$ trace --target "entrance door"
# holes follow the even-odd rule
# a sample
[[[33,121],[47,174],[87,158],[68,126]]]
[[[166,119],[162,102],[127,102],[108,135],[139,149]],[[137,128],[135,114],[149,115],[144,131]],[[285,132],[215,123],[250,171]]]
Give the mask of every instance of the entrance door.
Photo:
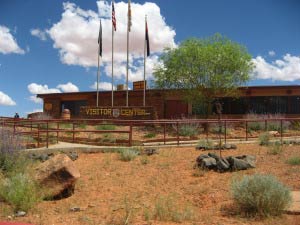
[[[181,118],[188,115],[188,104],[182,101],[178,100],[166,100],[165,103],[165,118],[168,119],[174,119]]]

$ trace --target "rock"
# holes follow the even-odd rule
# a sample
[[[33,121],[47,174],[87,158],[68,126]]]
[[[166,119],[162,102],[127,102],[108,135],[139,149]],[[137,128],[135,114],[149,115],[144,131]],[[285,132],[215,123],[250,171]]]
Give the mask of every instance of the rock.
[[[78,158],[79,157],[77,152],[70,152],[67,154],[69,158],[73,161],[77,160]]]
[[[275,136],[279,135],[281,134],[277,131],[269,131],[269,134]]]
[[[203,159],[200,164],[197,165],[200,166],[202,168],[210,169],[214,169],[215,168],[217,163],[215,159],[211,157],[207,158],[203,158]]]
[[[222,158],[221,160],[217,161],[216,165],[216,169],[220,172],[224,172],[229,170],[230,169],[230,165],[228,161],[226,159]]]
[[[247,162],[249,164],[250,168],[255,168],[256,166],[256,157],[252,155],[245,155],[241,156],[238,156],[235,158],[243,160]]]
[[[208,153],[208,156],[213,158],[217,161],[221,160],[221,158],[215,154],[213,153]]]
[[[226,158],[230,165],[230,168],[233,170],[245,170],[249,168],[251,168],[250,164],[244,160],[236,158],[237,157],[230,157]]]
[[[24,217],[26,214],[26,212],[22,211],[17,211],[15,214],[16,217]]]
[[[70,210],[72,212],[77,212],[81,211],[80,207],[76,207],[78,206],[74,207],[71,207]]]
[[[39,156],[38,156],[37,160],[38,159],[42,162],[44,162],[48,160],[49,158],[48,154],[42,154]]]
[[[67,155],[63,154],[59,154],[39,165],[36,171],[36,175],[35,177],[37,182],[47,189],[47,193],[45,197],[47,199],[59,199],[70,196],[73,194],[76,181],[80,177],[80,173],[71,160]]]
[[[150,156],[155,154],[159,154],[159,150],[155,148],[146,148],[142,150],[141,153],[143,155],[145,155]]]

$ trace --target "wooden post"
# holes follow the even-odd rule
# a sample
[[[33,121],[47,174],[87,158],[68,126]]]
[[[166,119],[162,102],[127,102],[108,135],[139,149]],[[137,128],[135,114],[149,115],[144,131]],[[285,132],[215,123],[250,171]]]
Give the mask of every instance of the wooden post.
[[[179,147],[179,125],[178,120],[176,125],[177,129],[177,144]]]
[[[227,130],[227,123],[225,119],[224,126],[224,139],[225,145],[227,140],[227,134],[226,136]]]
[[[283,142],[283,122],[281,118],[280,122],[280,126],[281,140],[281,145]]]
[[[73,120],[72,125],[72,132],[73,134],[72,139],[72,143],[74,143],[75,139],[75,134],[74,129],[75,131],[75,124]]]
[[[129,138],[129,147],[133,146],[132,145],[132,124],[130,124]]]
[[[38,145],[38,149],[40,146],[40,131],[39,133],[40,127],[40,123],[36,124],[38,125],[37,130],[38,128],[38,135],[37,133],[38,137],[37,135]]]
[[[48,148],[49,144],[49,138],[48,140],[49,136],[49,132],[48,127],[49,129],[48,124],[48,120],[46,124],[47,125],[46,128],[47,128],[46,135],[47,135],[46,138],[46,148]]]
[[[59,130],[58,132],[59,128],[59,122],[57,122],[57,144],[59,141]]]
[[[166,123],[164,123],[164,146],[166,143]]]
[[[245,127],[246,133],[246,141],[248,141],[248,121],[244,122],[246,123],[246,129]]]

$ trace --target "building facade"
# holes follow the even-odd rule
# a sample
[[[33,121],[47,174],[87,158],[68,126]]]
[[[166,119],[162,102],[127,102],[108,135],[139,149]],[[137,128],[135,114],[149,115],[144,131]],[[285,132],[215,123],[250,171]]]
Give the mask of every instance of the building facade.
[[[248,113],[267,114],[283,114],[288,117],[293,117],[300,116],[300,86],[295,85],[293,86],[261,86],[239,87],[239,97],[227,97],[217,96],[222,105],[222,112],[224,116],[231,117],[241,117]],[[183,92],[179,90],[163,90],[151,89],[146,91],[146,106],[152,108],[154,113],[153,119],[168,119],[192,116],[203,116],[195,107],[184,100]],[[61,114],[64,109],[69,109],[71,113],[71,118],[80,118],[84,117],[80,110],[84,107],[96,107],[97,92],[77,92],[75,93],[64,93],[42,94],[38,94],[37,97],[42,98],[44,103],[44,112],[50,115],[54,118],[60,118]],[[143,107],[143,90],[129,90],[129,107]],[[114,91],[114,108],[125,107],[126,103],[126,91],[123,90],[119,91]],[[101,91],[99,94],[99,107],[111,107],[111,91]]]

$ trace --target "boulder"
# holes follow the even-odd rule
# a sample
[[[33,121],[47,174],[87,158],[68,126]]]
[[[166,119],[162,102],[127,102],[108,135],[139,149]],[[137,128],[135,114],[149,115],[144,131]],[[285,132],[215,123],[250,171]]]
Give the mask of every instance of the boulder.
[[[47,192],[45,195],[45,199],[59,199],[70,196],[73,194],[76,181],[80,176],[79,172],[72,161],[67,155],[63,154],[59,154],[39,165],[36,170],[36,174],[35,178],[39,184],[46,188]]]
[[[230,165],[228,161],[226,159],[222,158],[222,159],[217,161],[216,165],[216,169],[220,172],[225,172],[229,170],[230,170]]]
[[[70,152],[67,154],[69,158],[73,161],[77,160],[78,158],[79,157],[77,152]]]
[[[255,168],[256,166],[256,157],[252,155],[241,155],[243,156],[238,156],[235,158],[243,160],[247,162],[249,164],[250,168]]]
[[[141,153],[143,155],[145,155],[150,156],[155,154],[159,154],[159,150],[155,148],[146,148],[142,150]]]
[[[216,166],[216,160],[213,158],[205,154],[203,154],[198,157],[197,156],[196,162],[198,167],[208,169],[214,169]]]
[[[231,157],[226,158],[227,160],[230,164],[230,168],[233,170],[245,170],[253,167],[246,161],[242,159],[238,159],[240,158],[229,156]]]

